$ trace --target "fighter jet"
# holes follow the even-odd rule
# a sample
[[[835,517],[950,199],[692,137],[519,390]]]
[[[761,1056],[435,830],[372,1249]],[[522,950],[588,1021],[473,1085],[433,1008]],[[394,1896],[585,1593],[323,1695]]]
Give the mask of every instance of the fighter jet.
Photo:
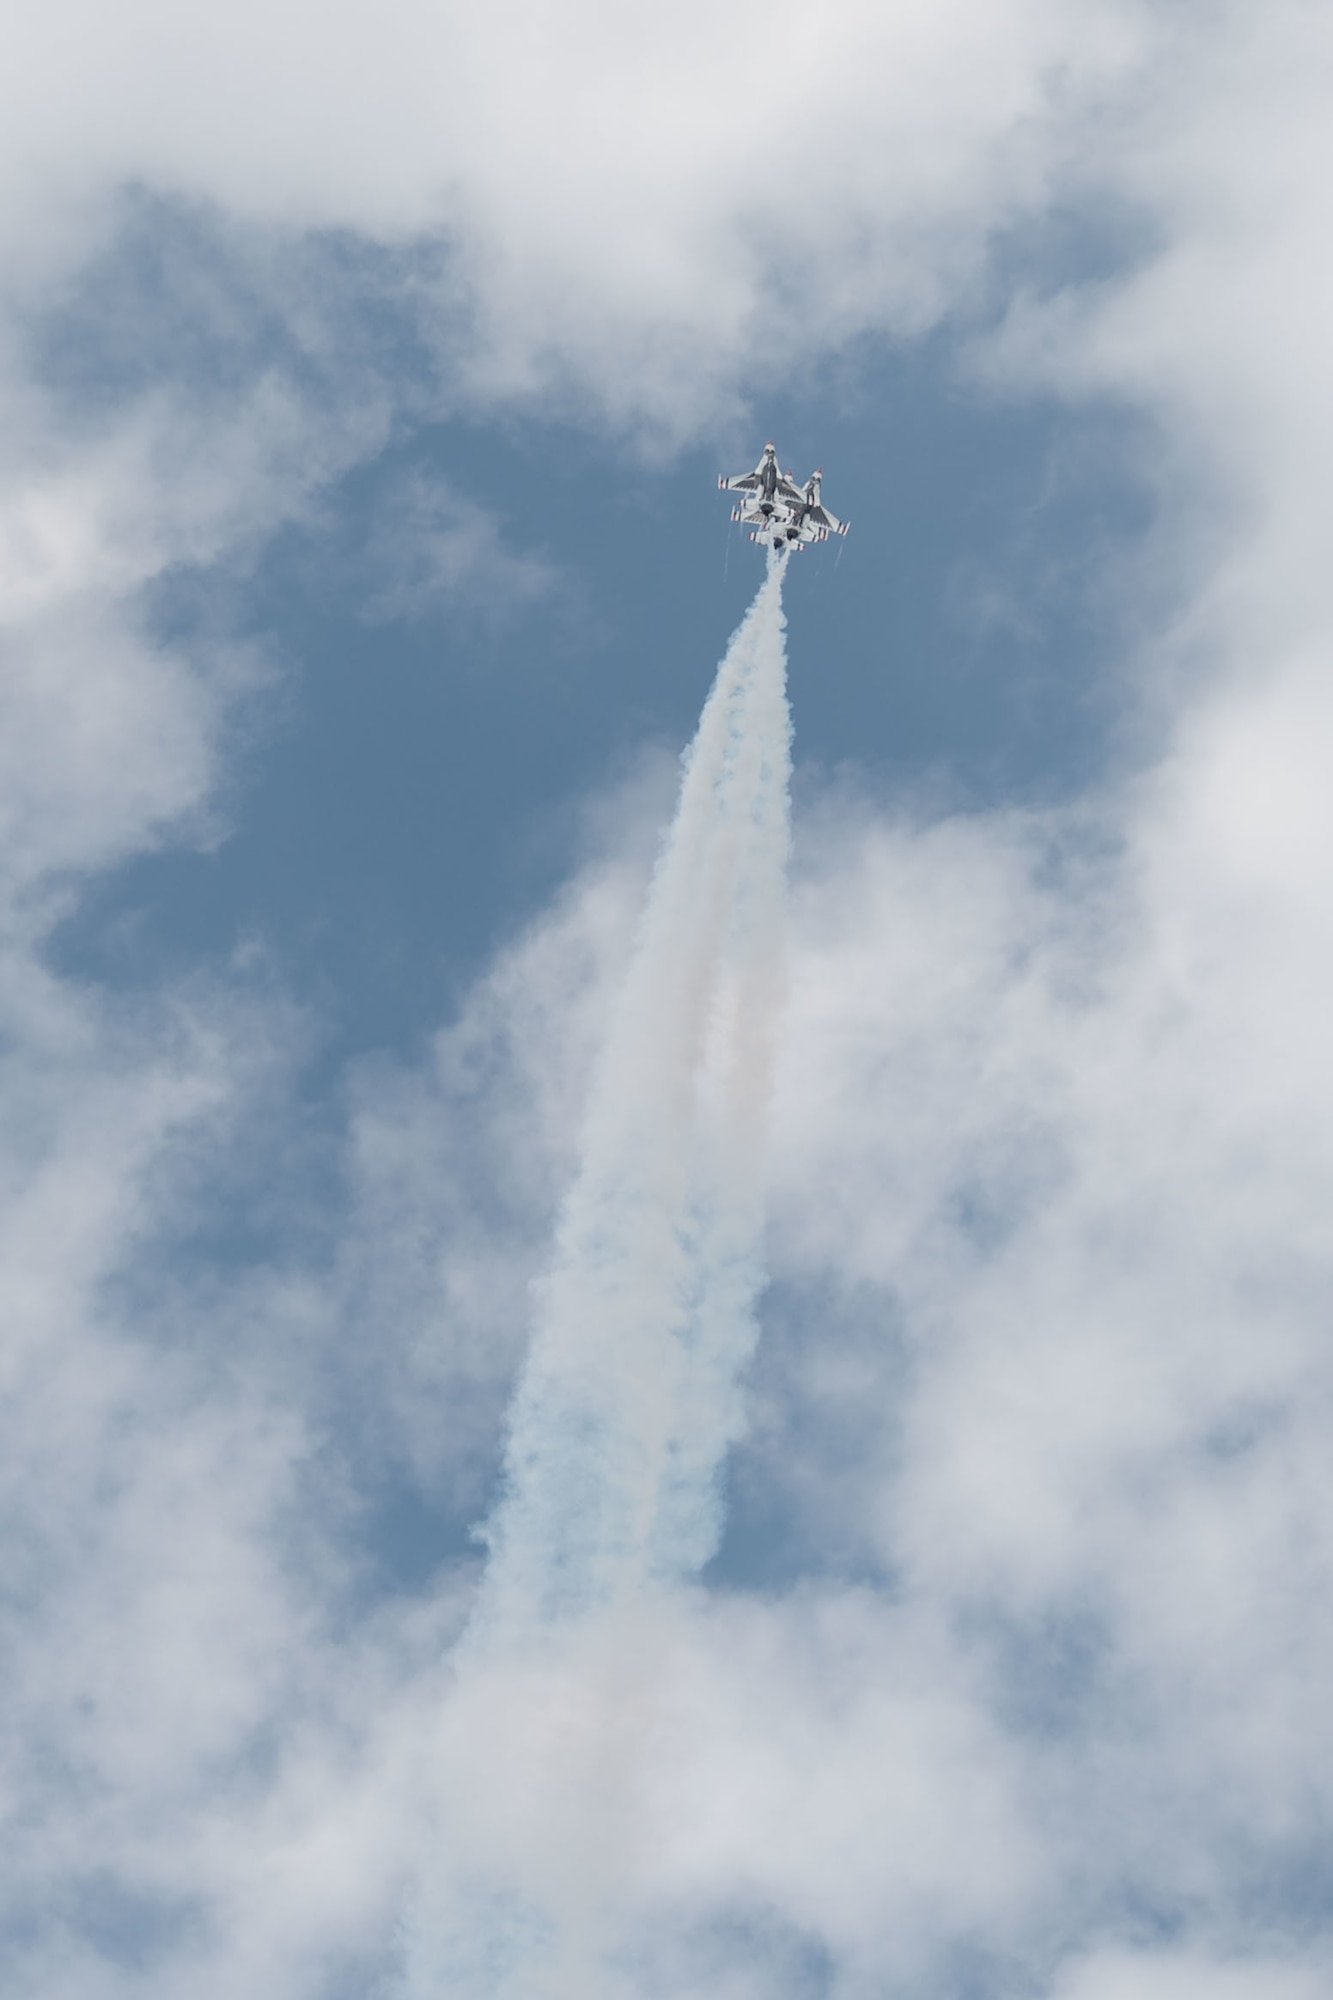
[[[826,540],[830,532],[845,534],[848,527],[822,505],[822,470],[817,470],[802,488],[791,471],[784,475],[778,470],[775,448],[770,442],[759,465],[752,474],[719,479],[720,488],[746,491],[748,501],[732,510],[732,519],[752,529],[750,540],[789,553],[799,552],[806,546]]]
[[[732,476],[719,475],[719,489],[743,492],[753,497],[750,508],[738,507],[733,513],[733,519],[740,520],[748,517],[767,521],[778,507],[801,506],[803,495],[792,474],[783,475],[778,468],[775,444],[769,441],[759,463],[752,473]]]
[[[850,524],[840,520],[822,505],[822,469],[816,469],[804,487],[801,503],[793,520],[803,539],[823,541],[831,533],[846,535]]]
[[[754,523],[749,537],[752,541],[788,553],[799,553],[806,545],[825,538],[819,531],[798,526],[794,515],[783,508],[776,508],[770,517],[765,518],[755,509],[734,511],[733,518],[747,525]]]

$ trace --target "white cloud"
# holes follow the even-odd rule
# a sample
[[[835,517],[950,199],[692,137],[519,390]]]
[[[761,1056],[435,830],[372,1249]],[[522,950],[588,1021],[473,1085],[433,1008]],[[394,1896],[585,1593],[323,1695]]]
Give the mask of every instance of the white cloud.
[[[551,595],[559,577],[554,565],[538,556],[518,554],[508,546],[492,511],[418,473],[405,477],[377,508],[375,525],[364,552],[366,590],[361,615],[370,622],[422,619],[446,604],[469,611],[473,617],[502,618],[517,608]]]
[[[1083,7],[1076,19],[1048,0],[843,8],[835,19],[783,0],[755,15],[688,3],[632,13],[591,0],[556,12],[536,0],[479,10],[401,0],[386,10],[243,6],[188,19],[148,1],[109,21],[96,8],[60,4],[29,23],[1,112],[9,186],[22,178],[27,202],[0,215],[5,235],[39,267],[67,249],[70,213],[95,228],[106,189],[134,182],[280,230],[347,229],[397,241],[443,231],[480,320],[471,362],[479,386],[502,389],[572,373],[580,389],[611,408],[677,430],[736,387],[736,363],[772,375],[834,338],[869,327],[920,328],[950,310],[977,272],[987,231],[1042,200],[1066,160],[1071,120],[1145,58],[1153,39],[1151,13],[1128,5]],[[787,307],[783,347],[767,364],[756,315],[772,300]]]
[[[1222,1959],[1198,1954],[1174,1952],[1155,1955],[1144,1953],[1103,1953],[1077,1966],[1057,1987],[1058,2000],[1262,2000],[1309,2000],[1326,1989],[1327,1973],[1325,1966],[1300,1967],[1276,1958]]]

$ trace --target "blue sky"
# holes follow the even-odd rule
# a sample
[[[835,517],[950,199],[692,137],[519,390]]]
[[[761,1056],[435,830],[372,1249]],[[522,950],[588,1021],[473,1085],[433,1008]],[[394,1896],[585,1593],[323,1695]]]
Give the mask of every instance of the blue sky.
[[[54,0],[0,82],[0,914],[0,1488],[4,1992],[85,2000],[444,2000],[1311,2000],[1329,1990],[1330,1367],[1329,654],[1326,210],[1333,38],[1315,9],[1004,0],[748,12],[442,4],[91,9]],[[772,438],[853,529],[794,563],[784,589],[794,745],[790,887],[757,834],[711,959],[712,1004],[688,997],[727,842],[650,884],[701,705],[764,572],[714,485]],[[512,1408],[540,1474],[580,1410],[617,1411],[623,1459],[717,1470],[716,1551],[560,1627],[522,1608],[540,1505],[485,1567]],[[610,1326],[578,1241],[623,1254],[637,1197],[694,1188],[665,1242],[721,1231],[716,1395],[654,1401],[651,1348]],[[737,824],[772,829],[781,716],[756,666],[753,735],[708,741],[758,788]],[[698,1005],[695,1124],[670,1066]],[[652,1332],[646,1251],[624,1294]]]

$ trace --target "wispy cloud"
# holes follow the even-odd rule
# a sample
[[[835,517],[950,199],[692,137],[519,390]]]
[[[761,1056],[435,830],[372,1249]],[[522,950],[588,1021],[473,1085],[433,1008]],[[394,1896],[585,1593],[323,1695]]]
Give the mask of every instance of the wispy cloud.
[[[558,591],[561,577],[555,565],[539,556],[512,549],[491,509],[416,472],[402,480],[377,508],[375,524],[362,556],[366,587],[359,614],[368,622],[418,622],[452,609],[483,619],[501,619]]]

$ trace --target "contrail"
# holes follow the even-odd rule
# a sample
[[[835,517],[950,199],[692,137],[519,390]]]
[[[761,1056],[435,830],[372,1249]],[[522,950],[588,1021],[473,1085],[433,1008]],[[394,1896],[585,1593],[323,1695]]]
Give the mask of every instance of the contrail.
[[[661,852],[587,1114],[579,1174],[559,1220],[553,1265],[540,1290],[532,1349],[511,1411],[504,1497],[487,1533],[492,1554],[476,1620],[477,1635],[499,1641],[697,1572],[715,1550],[720,1523],[717,1483],[723,1457],[738,1428],[737,1373],[753,1348],[763,1202],[763,1134],[776,1018],[781,1004],[790,763],[781,560],[777,558],[721,664],[686,760],[676,815]]]
[[[503,1495],[485,1532],[490,1554],[475,1613],[453,1663],[454,1687],[440,1719],[435,1873],[423,1881],[406,1943],[406,1990],[414,2000],[589,2000],[621,1991],[607,1955],[629,1891],[626,1857],[636,1846],[633,1761],[617,1735],[639,1711],[645,1667],[677,1587],[697,1573],[716,1549],[721,1524],[720,1469],[740,1426],[738,1377],[755,1344],[763,1216],[763,1144],[776,1026],[782,1003],[790,767],[781,558],[770,555],[768,575],[723,658],[685,761],[677,811],[661,851],[591,1095],[576,1181],[561,1211],[550,1270],[538,1291],[532,1345],[510,1414]]]

